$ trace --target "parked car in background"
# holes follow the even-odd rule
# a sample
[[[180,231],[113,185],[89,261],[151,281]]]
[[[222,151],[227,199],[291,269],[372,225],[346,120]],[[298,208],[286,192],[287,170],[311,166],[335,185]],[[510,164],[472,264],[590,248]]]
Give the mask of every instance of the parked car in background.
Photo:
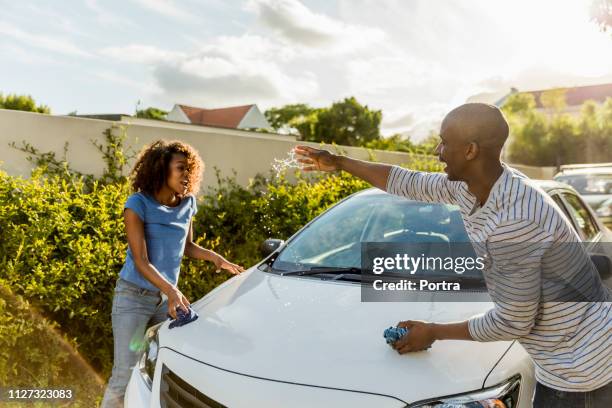
[[[596,211],[596,214],[599,218],[607,227],[612,229],[612,198],[609,198],[600,205]]]
[[[233,407],[352,407],[468,407],[485,406],[530,408],[535,384],[533,361],[517,340],[481,343],[454,340],[434,343],[429,351],[400,355],[386,344],[382,336],[384,329],[402,320],[459,321],[493,308],[481,271],[461,275],[470,288],[456,293],[456,300],[437,302],[435,292],[413,302],[363,302],[361,288],[361,242],[469,242],[458,208],[454,206],[413,201],[372,188],[346,198],[315,218],[286,241],[267,239],[263,260],[243,273],[228,280],[191,305],[201,318],[185,326],[170,330],[167,322],[151,327],[145,336],[146,348],[132,374],[125,398],[125,407]],[[574,189],[564,184],[548,181],[539,184],[561,208],[586,244],[589,253],[597,254],[601,243],[612,238]],[[610,259],[602,258],[596,263],[603,278],[610,285]],[[465,301],[466,296],[480,296],[482,301]]]
[[[578,191],[593,210],[596,210],[603,202],[612,197],[612,163],[601,163],[603,164],[565,165],[560,167],[560,172],[554,176],[554,180],[568,184]]]

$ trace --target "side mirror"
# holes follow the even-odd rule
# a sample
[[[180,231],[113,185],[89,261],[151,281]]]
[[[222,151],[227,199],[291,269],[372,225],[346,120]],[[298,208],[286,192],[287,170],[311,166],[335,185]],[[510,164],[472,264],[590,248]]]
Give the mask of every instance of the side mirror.
[[[260,249],[262,257],[266,257],[268,256],[278,249],[284,242],[284,240],[271,238],[270,239],[266,239],[262,244]]]
[[[612,262],[608,256],[599,254],[591,254],[591,259],[599,273],[602,280],[610,277],[612,273]]]

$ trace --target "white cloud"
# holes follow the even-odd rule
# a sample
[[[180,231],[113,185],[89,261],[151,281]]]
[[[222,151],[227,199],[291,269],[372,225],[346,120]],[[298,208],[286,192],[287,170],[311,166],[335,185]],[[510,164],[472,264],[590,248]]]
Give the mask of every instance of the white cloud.
[[[79,48],[70,41],[58,37],[54,37],[47,35],[33,34],[29,33],[10,23],[0,21],[0,34],[17,40],[28,46],[39,48],[54,52],[72,56],[87,57],[92,57],[93,55]]]
[[[167,96],[178,102],[216,106],[230,104],[293,102],[313,97],[319,88],[313,74],[305,72],[297,76],[290,76],[283,69],[280,62],[291,55],[284,55],[278,45],[262,37],[245,35],[240,37],[220,37],[194,53],[158,64],[154,72],[156,80]]]
[[[297,0],[250,0],[247,4],[247,10],[255,11],[261,22],[273,31],[279,34],[285,39],[293,43],[309,47],[327,47],[336,50],[353,50],[366,47],[383,39],[385,35],[382,30],[364,25],[351,25],[325,15],[313,12]]]
[[[562,2],[551,0],[532,1],[524,0],[493,2],[486,0],[433,2],[428,0],[401,1],[338,0],[339,18],[351,24],[383,24],[387,38],[383,44],[363,50],[358,57],[350,59],[345,64],[349,89],[370,105],[382,108],[384,113],[382,127],[385,132],[417,128],[406,123],[400,127],[401,118],[412,116],[416,122],[430,120],[432,129],[437,129],[436,114],[441,118],[445,112],[462,103],[472,95],[484,92],[503,93],[513,86],[523,89],[537,89],[560,86],[572,86],[608,82],[612,76],[612,45],[609,35],[602,34],[588,19],[589,0],[569,0]]]
[[[432,131],[438,132],[443,116],[452,108],[448,104],[442,103],[430,103],[417,106],[411,104],[397,107],[394,109],[385,110],[385,115],[381,124],[381,133],[384,135],[389,135],[397,133],[408,136],[414,141],[419,141],[430,135]]]

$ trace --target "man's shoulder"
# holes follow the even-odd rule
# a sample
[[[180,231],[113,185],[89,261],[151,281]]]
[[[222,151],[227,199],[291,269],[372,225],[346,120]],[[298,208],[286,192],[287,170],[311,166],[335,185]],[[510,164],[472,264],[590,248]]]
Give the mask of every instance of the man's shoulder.
[[[513,174],[513,176],[524,179],[530,180],[530,178],[525,174],[516,168],[511,166],[506,163],[503,163],[506,168]]]
[[[502,196],[501,205],[508,209],[518,206],[523,206],[532,204],[534,200],[540,204],[551,204],[552,200],[543,188],[539,184],[537,180],[528,177],[519,171],[508,166],[508,176],[504,184],[501,188],[500,196]]]

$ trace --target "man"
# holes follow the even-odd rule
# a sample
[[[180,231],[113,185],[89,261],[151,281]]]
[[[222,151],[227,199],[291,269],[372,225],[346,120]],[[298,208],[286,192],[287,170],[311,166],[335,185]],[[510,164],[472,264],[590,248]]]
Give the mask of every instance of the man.
[[[529,353],[535,363],[537,384],[534,399],[534,407],[561,407],[612,406],[611,332],[612,326],[610,294],[603,284],[580,243],[580,239],[565,216],[548,195],[533,185],[526,176],[500,161],[501,150],[508,136],[509,127],[501,111],[495,106],[477,103],[461,105],[449,113],[442,122],[436,154],[445,165],[444,174],[413,171],[390,165],[361,161],[305,146],[297,146],[295,150],[305,171],[346,171],[387,192],[420,201],[448,203],[458,205],[468,233],[477,253],[489,260],[487,268],[483,271],[487,287],[495,307],[484,314],[462,322],[448,323],[435,323],[407,320],[397,325],[411,329],[408,334],[395,343],[394,348],[401,354],[428,349],[434,341],[447,339],[484,341],[518,340]]]

